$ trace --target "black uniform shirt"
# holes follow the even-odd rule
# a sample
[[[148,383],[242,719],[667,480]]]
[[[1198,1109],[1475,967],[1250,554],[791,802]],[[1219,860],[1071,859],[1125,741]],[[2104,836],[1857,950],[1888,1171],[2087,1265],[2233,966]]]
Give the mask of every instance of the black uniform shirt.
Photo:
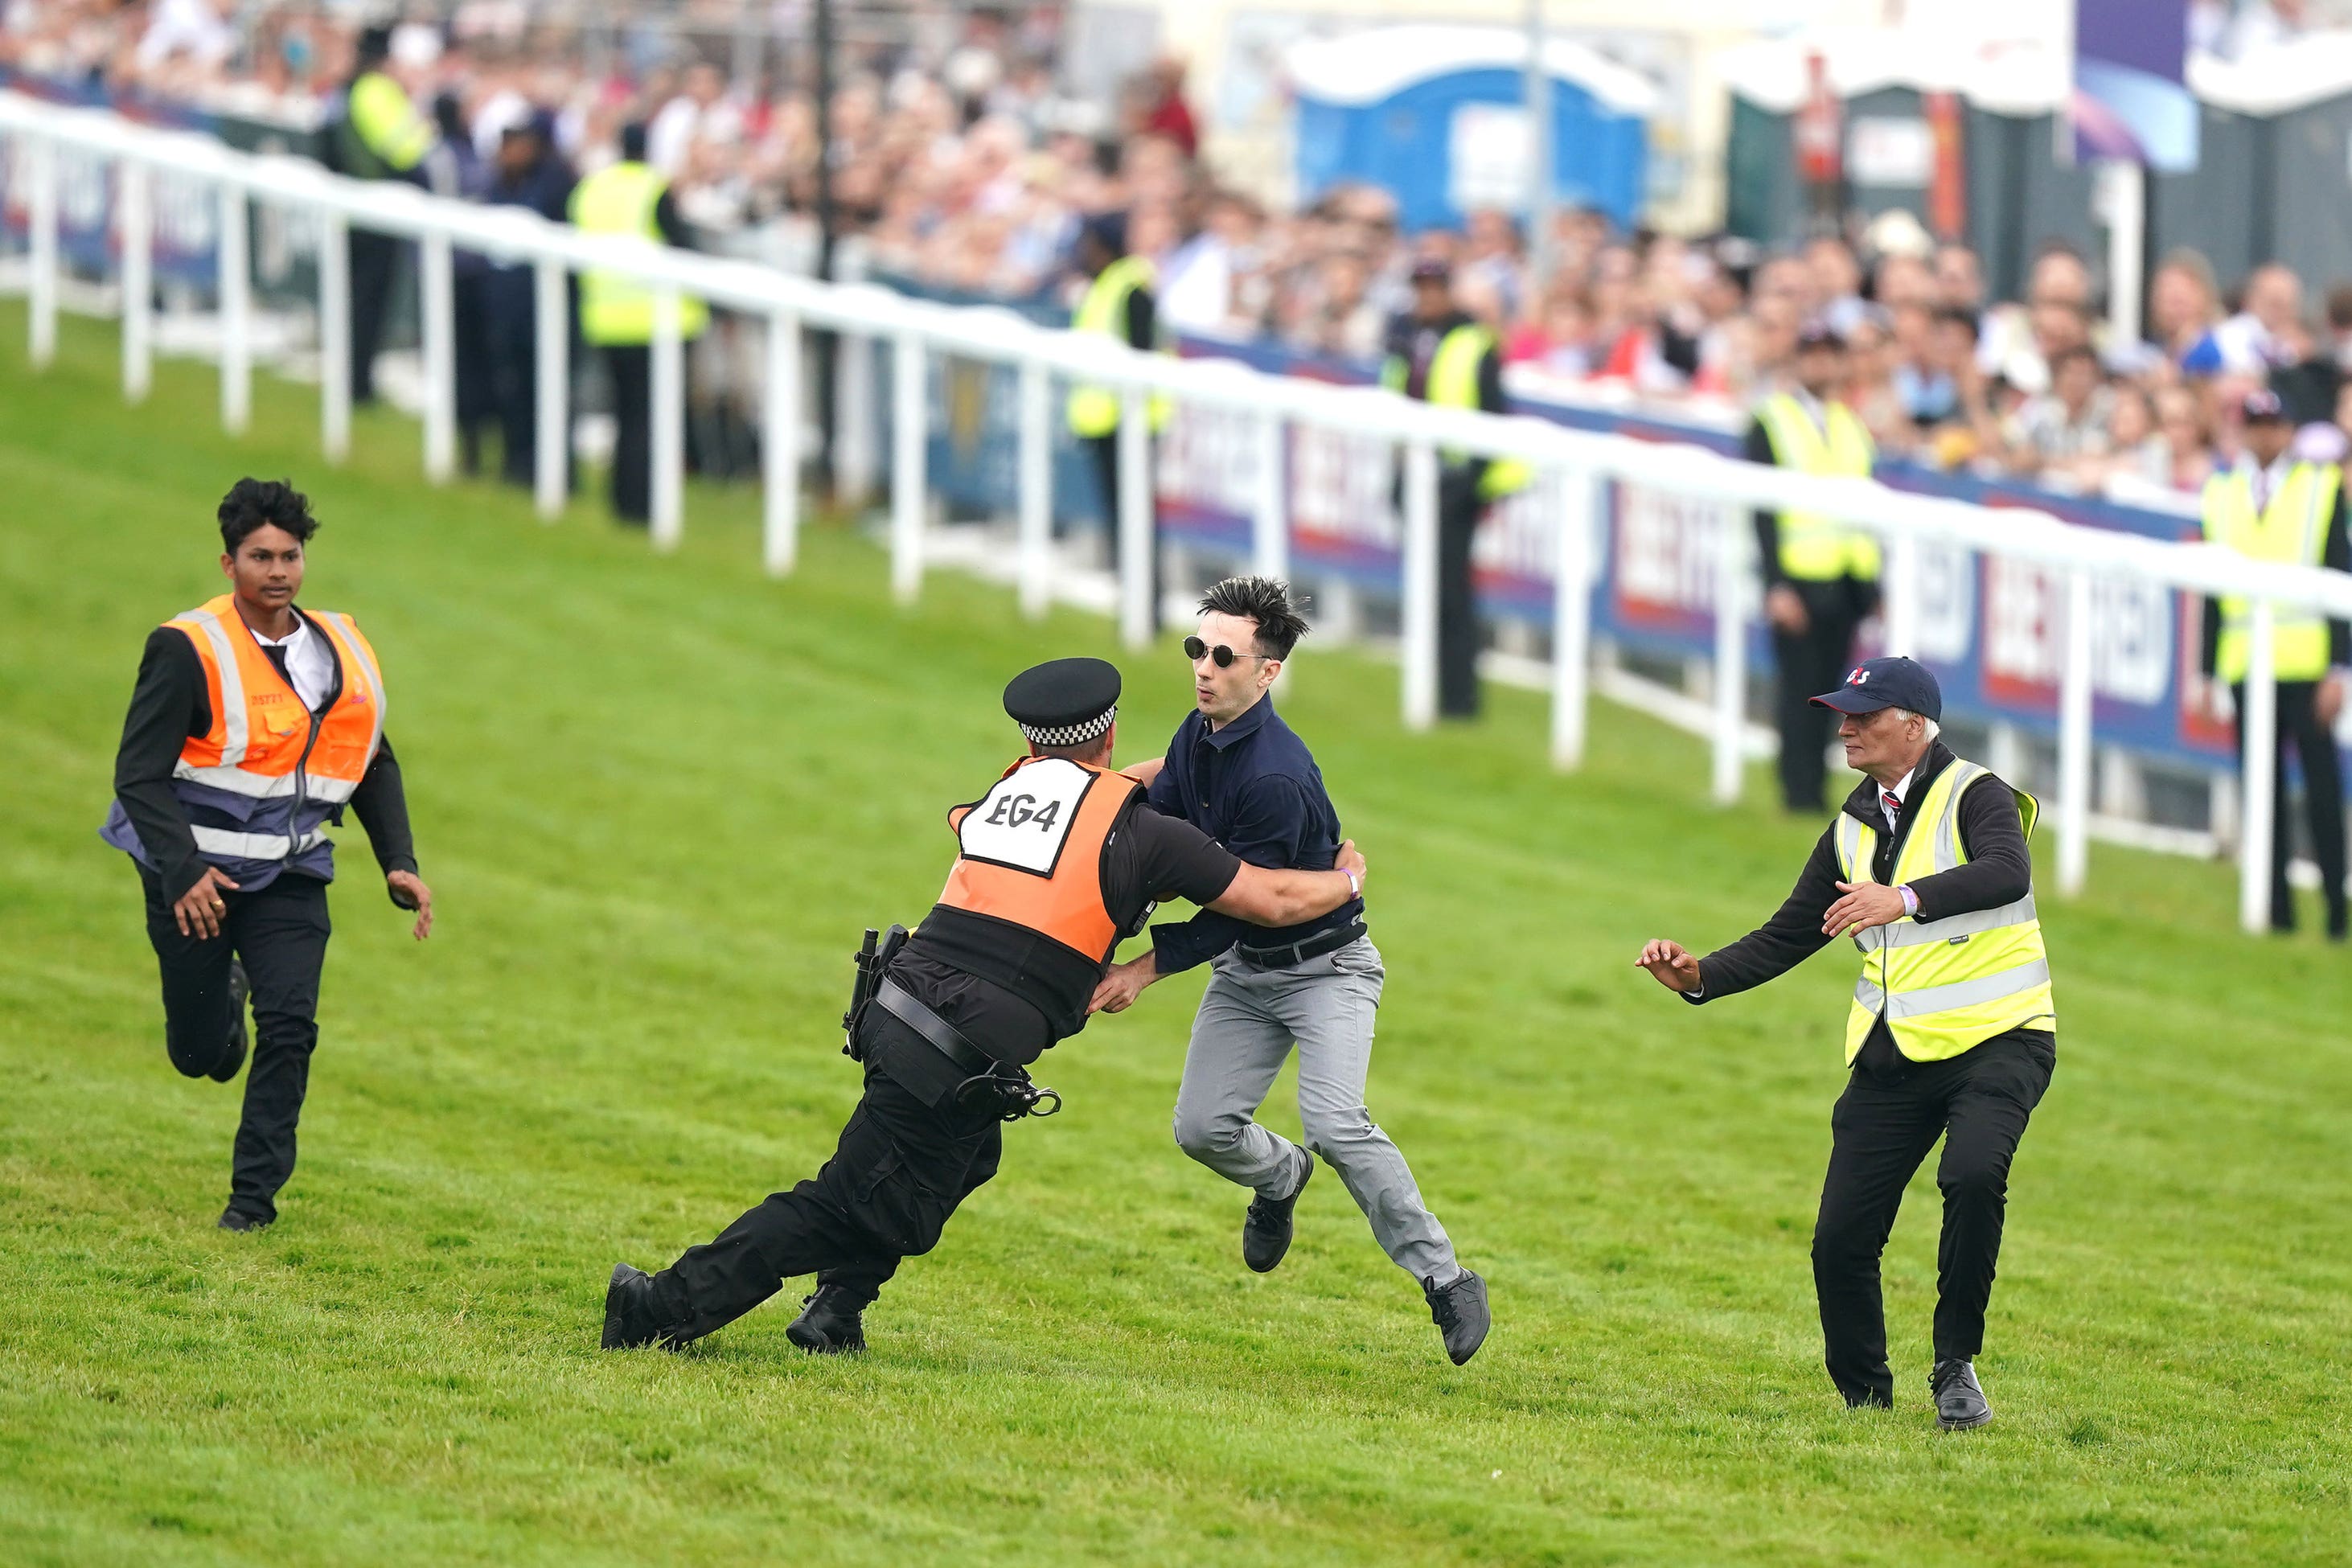
[[[1139,792],[1115,821],[1103,853],[1102,873],[1106,909],[1122,932],[1137,925],[1152,904],[1179,897],[1204,907],[1224,894],[1238,873],[1241,861],[1186,822],[1148,809]],[[918,938],[891,967],[892,977],[979,1047],[1001,1061],[1018,1065],[1034,1061],[1056,1041],[1044,1014],[1012,992],[928,955]]]

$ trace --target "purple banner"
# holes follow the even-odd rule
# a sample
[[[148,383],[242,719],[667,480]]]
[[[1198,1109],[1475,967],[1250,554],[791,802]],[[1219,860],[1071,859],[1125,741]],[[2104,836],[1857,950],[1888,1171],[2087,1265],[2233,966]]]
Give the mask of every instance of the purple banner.
[[[2070,110],[2077,161],[2124,160],[2170,174],[2195,169],[2200,150],[2199,108],[2185,86],[2188,0],[2075,0],[2074,78]]]

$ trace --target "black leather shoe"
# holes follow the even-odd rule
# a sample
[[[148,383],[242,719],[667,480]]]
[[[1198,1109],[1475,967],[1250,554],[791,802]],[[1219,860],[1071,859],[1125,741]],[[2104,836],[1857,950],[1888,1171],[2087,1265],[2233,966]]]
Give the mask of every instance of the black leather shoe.
[[[1935,1363],[1930,1380],[1940,1428],[1948,1431],[1968,1429],[1981,1426],[1992,1420],[1991,1408],[1977,1380],[1970,1361],[1947,1360]]]
[[[861,1354],[866,1348],[862,1328],[863,1304],[856,1302],[845,1287],[824,1284],[804,1300],[803,1310],[785,1330],[788,1340],[811,1354]]]
[[[216,1223],[217,1228],[240,1233],[262,1230],[274,1223],[274,1216],[265,1216],[237,1208],[233,1205],[226,1208]]]
[[[248,1049],[247,1002],[250,993],[249,983],[241,960],[233,959],[229,969],[228,990],[232,1018],[232,1027],[229,1041],[220,1060],[207,1075],[215,1081],[223,1084],[232,1081],[246,1061]]]
[[[676,1351],[681,1342],[675,1332],[660,1321],[653,1299],[651,1277],[625,1263],[615,1264],[608,1283],[601,1349],[629,1349],[657,1343],[666,1350]]]
[[[1466,1363],[1481,1346],[1492,1325],[1485,1280],[1465,1268],[1456,1280],[1441,1289],[1431,1280],[1424,1280],[1424,1293],[1452,1363],[1457,1366]]]
[[[1314,1169],[1313,1156],[1306,1155],[1306,1172],[1288,1196],[1279,1200],[1255,1196],[1246,1212],[1243,1233],[1243,1256],[1247,1268],[1258,1273],[1269,1272],[1281,1263],[1294,1237],[1294,1209]]]

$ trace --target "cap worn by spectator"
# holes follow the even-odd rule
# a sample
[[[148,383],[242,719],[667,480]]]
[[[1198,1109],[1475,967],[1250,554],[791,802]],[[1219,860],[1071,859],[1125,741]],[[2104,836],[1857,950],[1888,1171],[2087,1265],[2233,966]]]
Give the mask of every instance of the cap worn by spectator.
[[[1410,271],[1411,281],[1416,284],[1426,283],[1446,283],[1451,281],[1451,268],[1448,263],[1441,258],[1426,256],[1415,260]]]
[[[1867,659],[1852,670],[1839,689],[1809,699],[1811,704],[1849,715],[1861,715],[1896,707],[1939,722],[1941,709],[1940,689],[1935,678],[1925,667],[1910,658],[1888,656]]]
[[[2287,415],[2282,401],[2276,394],[2267,389],[2256,389],[2246,394],[2242,400],[2239,412],[2243,422],[2286,422]]]

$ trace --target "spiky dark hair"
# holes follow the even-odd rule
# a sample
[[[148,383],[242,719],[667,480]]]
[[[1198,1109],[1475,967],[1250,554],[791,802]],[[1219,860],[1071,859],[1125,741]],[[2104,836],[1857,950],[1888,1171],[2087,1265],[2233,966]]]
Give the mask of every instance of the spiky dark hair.
[[[1250,620],[1255,623],[1255,652],[1265,658],[1286,660],[1299,639],[1309,630],[1307,620],[1292,604],[1287,583],[1257,574],[1227,578],[1212,586],[1200,599],[1200,613],[1216,613]]]
[[[240,479],[223,499],[217,510],[217,521],[226,550],[234,554],[247,537],[262,526],[277,526],[306,544],[319,526],[310,511],[308,498],[284,481],[267,481],[248,477]]]

